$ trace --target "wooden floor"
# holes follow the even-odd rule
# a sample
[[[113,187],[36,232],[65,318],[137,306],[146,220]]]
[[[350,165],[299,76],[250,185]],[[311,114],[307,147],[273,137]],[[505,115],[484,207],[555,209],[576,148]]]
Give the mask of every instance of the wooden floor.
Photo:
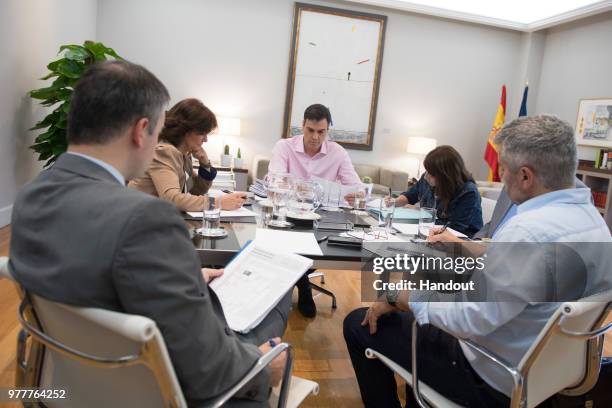
[[[302,406],[307,407],[348,407],[352,408],[362,406],[356,381],[342,334],[342,324],[344,316],[354,309],[362,305],[360,301],[360,273],[355,271],[327,271],[326,276],[326,287],[334,292],[338,298],[338,308],[332,312],[330,299],[324,295],[315,298],[319,312],[316,319],[306,319],[296,312],[291,313],[288,329],[284,339],[293,345],[295,353],[294,375],[314,380],[320,384],[320,394],[315,397],[310,396]],[[0,388],[14,385],[16,336],[18,331],[16,312],[18,304],[17,292],[11,283],[0,279]],[[10,227],[0,228],[0,256],[8,256]],[[607,336],[605,346],[605,355],[612,355],[612,336]],[[399,383],[398,392],[402,393],[403,386]],[[20,405],[5,404],[6,407],[16,407]]]

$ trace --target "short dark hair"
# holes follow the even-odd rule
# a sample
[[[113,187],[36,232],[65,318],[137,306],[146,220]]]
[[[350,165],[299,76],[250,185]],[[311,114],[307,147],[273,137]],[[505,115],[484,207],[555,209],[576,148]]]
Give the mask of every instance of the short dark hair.
[[[194,131],[200,134],[207,134],[214,130],[218,126],[216,117],[212,111],[208,108],[199,100],[194,98],[182,100],[173,106],[166,114],[164,126],[159,136],[163,140],[172,144],[178,147],[188,133]]]
[[[317,122],[323,119],[327,119],[328,126],[333,124],[331,114],[328,108],[321,104],[313,104],[306,108],[304,112],[304,121],[308,120],[312,120]]]
[[[158,121],[160,111],[169,102],[169,94],[165,86],[150,72],[142,66],[125,61],[114,60],[97,63],[89,67],[76,84],[71,98],[68,122],[67,139],[70,144],[105,144],[117,136],[119,132],[139,119],[145,117],[149,119],[149,131],[153,132]]]

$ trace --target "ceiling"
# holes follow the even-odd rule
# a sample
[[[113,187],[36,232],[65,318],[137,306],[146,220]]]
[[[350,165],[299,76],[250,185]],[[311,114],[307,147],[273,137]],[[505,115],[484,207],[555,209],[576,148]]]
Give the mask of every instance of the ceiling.
[[[349,0],[354,2],[385,7],[448,18],[490,25],[529,32],[544,29],[556,25],[592,15],[601,13],[612,9],[612,0],[509,0],[503,1],[487,0]]]

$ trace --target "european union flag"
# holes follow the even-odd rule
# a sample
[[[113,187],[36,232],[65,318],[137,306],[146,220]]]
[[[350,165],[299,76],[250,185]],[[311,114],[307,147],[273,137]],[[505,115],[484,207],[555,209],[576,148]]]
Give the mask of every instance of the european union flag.
[[[526,85],[524,89],[524,91],[520,109],[519,116],[519,117],[526,116],[527,116],[527,105],[528,89],[528,85]]]

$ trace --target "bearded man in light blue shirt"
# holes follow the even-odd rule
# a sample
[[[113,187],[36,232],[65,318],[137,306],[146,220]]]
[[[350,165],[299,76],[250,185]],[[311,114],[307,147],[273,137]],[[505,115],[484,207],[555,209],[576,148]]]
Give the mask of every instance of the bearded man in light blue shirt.
[[[486,347],[516,366],[561,302],[575,299],[612,289],[612,240],[608,227],[591,201],[589,189],[575,189],[575,175],[577,156],[573,130],[569,124],[553,116],[521,117],[507,125],[495,137],[495,142],[500,148],[501,175],[511,201],[517,205],[516,214],[499,229],[486,253],[490,257],[482,273],[474,273],[472,279],[488,289],[489,296],[468,299],[467,294],[456,294],[450,303],[448,296],[435,292],[404,292],[387,295],[367,309],[354,310],[345,320],[344,334],[366,407],[399,407],[393,375],[379,360],[368,360],[363,356],[365,348],[374,348],[410,370],[410,327],[415,318],[421,326],[419,367],[420,379],[451,400],[470,407],[508,405],[512,381],[508,374],[499,370],[492,362],[474,355],[457,339],[470,339]],[[433,231],[429,241],[457,242],[457,238],[445,231]]]

